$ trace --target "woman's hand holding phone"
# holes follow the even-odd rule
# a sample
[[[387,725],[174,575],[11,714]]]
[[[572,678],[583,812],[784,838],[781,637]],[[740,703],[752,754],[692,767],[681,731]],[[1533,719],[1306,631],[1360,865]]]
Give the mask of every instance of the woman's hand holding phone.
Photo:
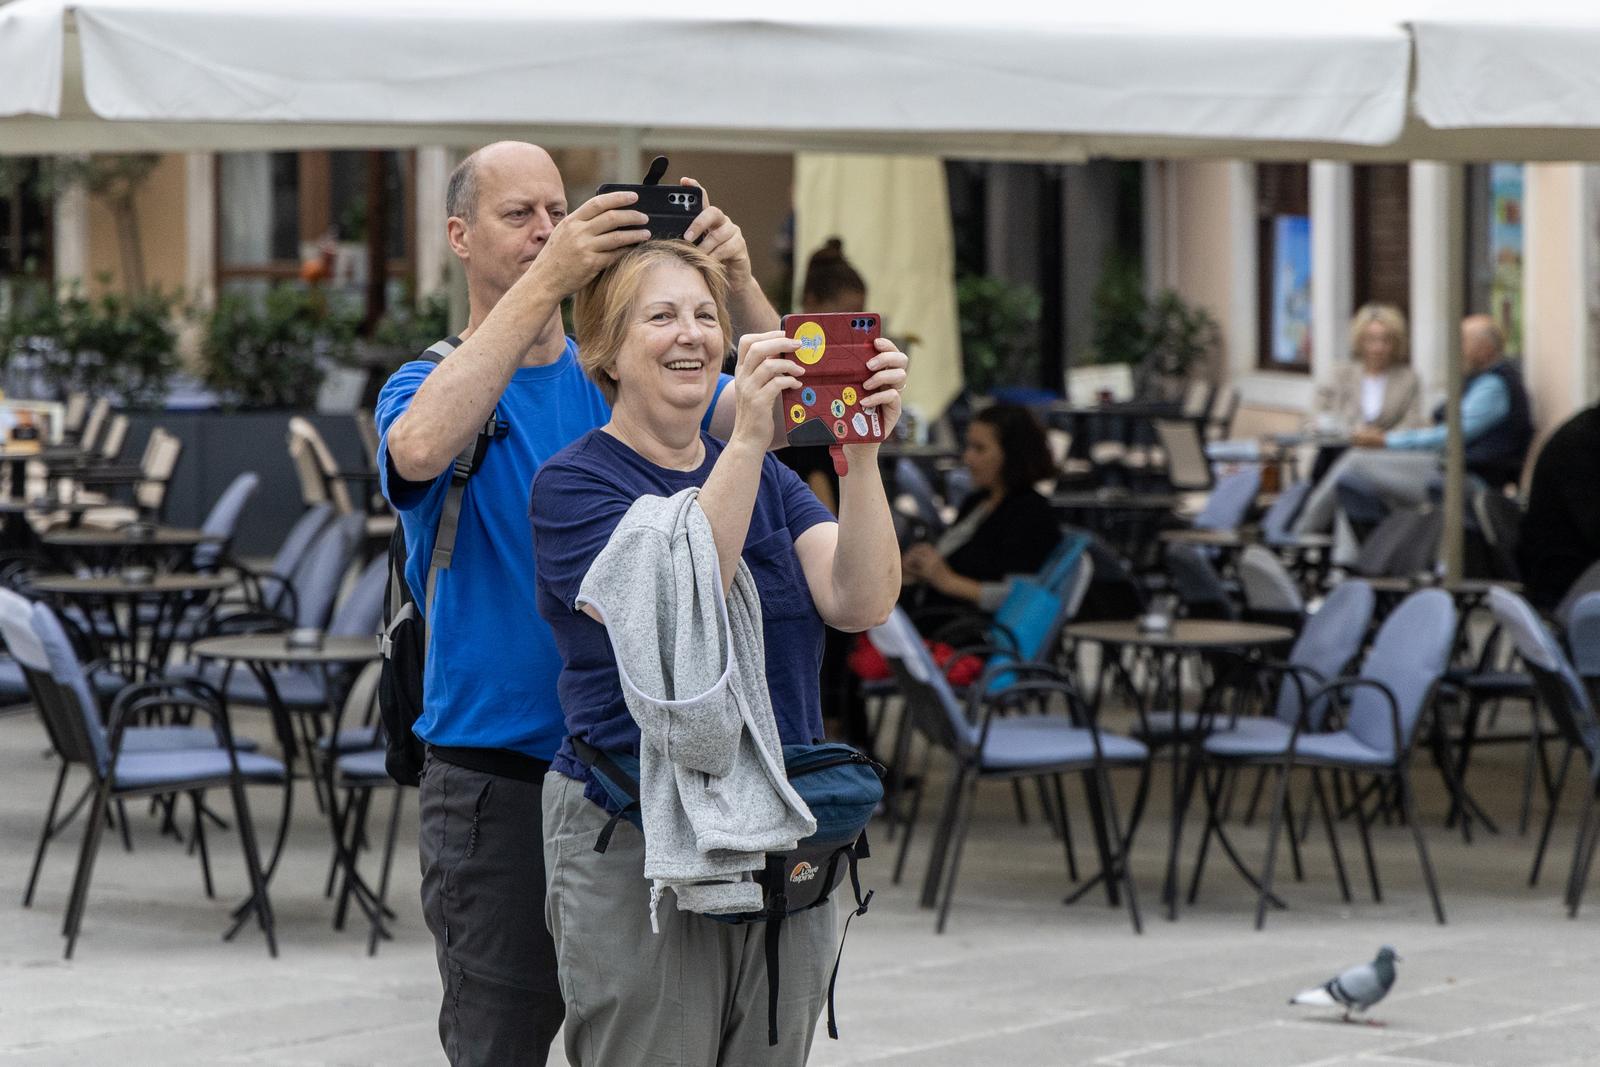
[[[735,423],[731,441],[752,445],[765,452],[775,433],[777,405],[784,390],[800,388],[805,368],[789,357],[798,350],[800,343],[779,330],[740,337],[734,379],[737,402]]]

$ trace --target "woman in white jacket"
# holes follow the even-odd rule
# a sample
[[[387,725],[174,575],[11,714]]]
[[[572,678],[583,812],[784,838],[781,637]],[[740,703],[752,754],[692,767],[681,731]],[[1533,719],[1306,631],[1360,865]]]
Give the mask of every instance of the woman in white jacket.
[[[551,625],[564,662],[559,691],[570,734],[603,752],[638,755],[641,735],[623,696],[615,653],[596,609],[579,605],[579,589],[634,502],[645,496],[672,497],[694,487],[714,544],[724,596],[744,562],[759,598],[766,688],[781,743],[813,742],[823,735],[818,679],[824,624],[859,631],[886,619],[901,585],[897,544],[873,445],[850,446],[837,522],[796,475],[768,454],[780,393],[800,386],[805,367],[791,357],[799,344],[776,332],[743,337],[738,345],[736,425],[726,445],[701,431],[702,414],[715,399],[723,357],[730,346],[725,277],[719,264],[686,242],[661,240],[631,249],[576,298],[575,323],[584,367],[613,403],[612,420],[546,461],[533,484],[531,503],[541,614]],[[762,926],[732,925],[681,910],[669,899],[652,909],[641,833],[619,822],[603,855],[593,848],[614,807],[567,743],[557,756],[545,784],[545,854],[549,892],[546,913],[556,943],[567,1010],[566,1055],[574,1065],[683,1064],[803,1064],[825,996],[835,928],[829,907],[796,914],[783,927],[779,1045],[769,1049]],[[881,340],[859,405],[876,409],[888,432],[898,419],[907,358]]]

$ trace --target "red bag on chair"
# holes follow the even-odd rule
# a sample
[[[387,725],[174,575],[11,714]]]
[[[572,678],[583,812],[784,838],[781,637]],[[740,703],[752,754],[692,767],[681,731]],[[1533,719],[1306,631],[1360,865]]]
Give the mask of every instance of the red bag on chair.
[[[856,636],[853,646],[847,656],[847,666],[862,681],[882,681],[892,678],[892,671],[884,656],[871,642],[864,632]]]
[[[950,685],[960,688],[970,685],[980,677],[984,667],[983,661],[978,656],[966,655],[951,662],[955,649],[943,642],[926,642],[934,662],[944,671]],[[859,634],[847,658],[847,664],[853,673],[863,681],[880,681],[892,678],[892,671],[884,657],[864,634]]]

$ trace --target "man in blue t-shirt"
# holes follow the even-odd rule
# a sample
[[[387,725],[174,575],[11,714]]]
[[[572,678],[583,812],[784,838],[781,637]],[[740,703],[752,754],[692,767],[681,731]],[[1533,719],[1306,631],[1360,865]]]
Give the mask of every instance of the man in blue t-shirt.
[[[475,151],[453,172],[447,188],[448,238],[468,277],[469,320],[444,362],[412,361],[396,371],[380,393],[376,411],[383,492],[400,515],[408,549],[407,580],[418,603],[424,605],[427,570],[454,460],[497,409],[508,430],[489,445],[463,496],[452,565],[439,573],[427,620],[431,637],[424,677],[425,706],[414,732],[429,748],[420,791],[424,914],[435,941],[444,990],[439,1033],[451,1064],[543,1065],[563,1015],[554,950],[545,922],[540,799],[543,776],[565,733],[556,689],[561,663],[548,628],[538,616],[527,510],[529,486],[542,461],[609,418],[606,401],[577,364],[575,343],[564,335],[559,303],[606,267],[620,250],[647,239],[647,216],[630,208],[636,194],[620,191],[595,197],[568,215],[562,178],[549,153],[528,143],[500,142]],[[684,235],[726,266],[736,333],[776,329],[779,321],[753,278],[742,232],[720,210],[708,205]],[[720,387],[706,418],[708,430],[726,438],[735,416],[732,395]]]

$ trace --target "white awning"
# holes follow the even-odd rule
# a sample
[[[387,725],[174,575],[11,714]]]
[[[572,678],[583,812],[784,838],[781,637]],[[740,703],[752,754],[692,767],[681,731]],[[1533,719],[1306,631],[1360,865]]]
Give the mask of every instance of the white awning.
[[[1403,28],[1388,18],[1294,11],[1258,0],[1228,0],[1200,11],[1176,0],[1122,0],[1111,13],[1042,12],[1031,0],[952,4],[883,0],[813,0],[802,13],[785,6],[765,15],[736,0],[703,0],[673,13],[652,0],[407,2],[403,0],[78,0],[18,0],[2,8],[0,115],[33,116],[0,123],[0,152],[102,147],[255,147],[282,145],[465,143],[496,135],[538,136],[552,143],[605,140],[618,128],[639,129],[650,144],[926,152],[1011,158],[1075,159],[1091,154],[1218,154],[1253,143],[1290,156],[1310,144],[1370,147],[1394,142],[1405,124],[1410,45]]]
[[[1600,7],[1591,0],[1529,0],[1511,5],[1473,0],[1448,0],[1411,20],[1418,66],[1414,105],[1419,119],[1438,129],[1515,128],[1600,129]]]

